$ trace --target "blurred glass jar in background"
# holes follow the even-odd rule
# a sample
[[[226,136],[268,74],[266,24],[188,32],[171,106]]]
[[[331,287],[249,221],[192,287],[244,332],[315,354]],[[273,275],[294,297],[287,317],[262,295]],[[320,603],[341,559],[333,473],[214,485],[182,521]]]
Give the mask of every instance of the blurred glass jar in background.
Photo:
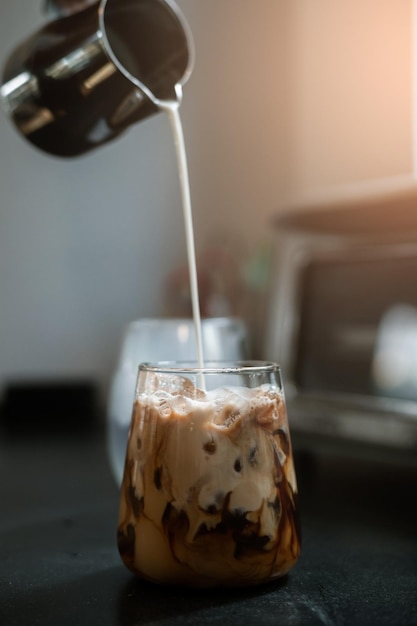
[[[107,412],[107,447],[111,468],[117,483],[121,483],[123,472],[129,428],[139,365],[143,362],[168,361],[190,361],[196,358],[196,343],[193,319],[150,318],[137,320],[128,324],[124,333],[117,366],[111,384]],[[248,357],[248,334],[245,324],[238,318],[223,317],[202,319],[202,331],[204,358],[213,361],[232,361],[243,360]]]

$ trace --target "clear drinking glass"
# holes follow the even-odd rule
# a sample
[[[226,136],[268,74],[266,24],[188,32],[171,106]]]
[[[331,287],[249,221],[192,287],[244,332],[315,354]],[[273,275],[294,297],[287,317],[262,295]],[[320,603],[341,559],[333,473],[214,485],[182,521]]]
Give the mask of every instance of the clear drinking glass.
[[[284,394],[279,366],[272,362],[249,362],[221,363],[209,362],[201,369],[194,364],[168,362],[140,365],[127,448],[119,512],[118,545],[121,558],[127,567],[142,578],[158,583],[200,587],[244,586],[262,583],[284,575],[296,564],[300,551],[300,534],[297,503],[297,487]]]

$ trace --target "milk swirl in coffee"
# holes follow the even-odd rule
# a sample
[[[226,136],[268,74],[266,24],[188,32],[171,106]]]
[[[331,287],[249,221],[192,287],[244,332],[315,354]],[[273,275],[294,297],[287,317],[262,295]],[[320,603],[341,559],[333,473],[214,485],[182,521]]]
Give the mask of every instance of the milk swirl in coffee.
[[[151,384],[141,385],[141,371],[131,421],[121,493],[118,532],[118,547],[124,564],[137,575],[154,582],[198,587],[241,586],[261,583],[286,574],[297,561],[300,550],[300,538],[297,514],[297,487],[284,398],[280,387],[265,383],[250,389],[234,385],[207,390],[202,372],[196,387],[187,377],[158,372],[152,373]],[[191,206],[186,156],[178,104],[166,102],[162,107],[170,117],[177,153],[181,186],[199,371],[204,369]]]
[[[257,584],[285,574],[296,563],[300,549],[300,539],[297,518],[297,489],[284,399],[280,391],[266,384],[253,389],[233,387],[204,392],[183,377],[158,374],[147,393],[139,394],[134,406],[121,497],[118,540],[120,553],[125,563],[132,571],[149,580],[164,583],[203,587]]]

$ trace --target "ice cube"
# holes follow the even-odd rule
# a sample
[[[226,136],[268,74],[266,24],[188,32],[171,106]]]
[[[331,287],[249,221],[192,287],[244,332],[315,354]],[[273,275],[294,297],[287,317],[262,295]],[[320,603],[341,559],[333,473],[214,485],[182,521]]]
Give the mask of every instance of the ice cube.
[[[168,392],[163,389],[157,389],[152,397],[153,403],[160,416],[167,418],[171,416],[172,410],[171,404],[172,400],[172,396]]]
[[[216,399],[215,412],[215,416],[213,421],[215,425],[228,429],[236,426],[237,424],[248,411],[249,407],[249,401],[240,394],[230,390],[225,389],[223,399],[221,399],[219,395]]]
[[[195,387],[192,381],[186,377],[172,374],[160,373],[162,374],[158,374],[158,388],[165,391],[173,396],[180,395],[189,398],[199,398],[204,397],[205,393]]]
[[[178,394],[171,398],[171,404],[170,402],[172,408],[177,414],[182,415],[186,415],[190,413],[192,408],[191,403],[189,398],[183,394]]]

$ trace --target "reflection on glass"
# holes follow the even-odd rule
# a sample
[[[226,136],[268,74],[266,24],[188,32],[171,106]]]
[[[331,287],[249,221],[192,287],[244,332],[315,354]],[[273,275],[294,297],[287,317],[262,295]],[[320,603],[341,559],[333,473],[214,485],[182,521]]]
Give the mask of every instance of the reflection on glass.
[[[400,304],[389,308],[382,318],[378,330],[372,365],[372,377],[376,390],[379,395],[413,400],[417,400],[417,308],[407,304]]]

